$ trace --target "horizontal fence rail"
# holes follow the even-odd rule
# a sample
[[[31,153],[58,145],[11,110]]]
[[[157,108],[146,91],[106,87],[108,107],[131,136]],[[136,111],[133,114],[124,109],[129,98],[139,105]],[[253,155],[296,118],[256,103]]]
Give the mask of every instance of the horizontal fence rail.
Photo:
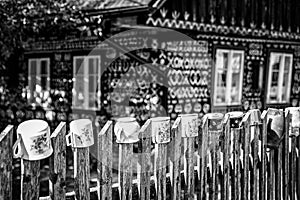
[[[289,200],[300,200],[300,144],[299,127],[295,126],[295,121],[300,123],[300,118],[288,109],[284,111],[268,109],[262,113],[258,110],[251,110],[246,113],[231,112],[224,115],[220,113],[209,114],[200,119],[194,119],[189,115],[179,116],[172,125],[169,121],[157,125],[157,119],[149,119],[138,131],[137,141],[130,138],[125,129],[121,129],[121,136],[116,134],[116,124],[112,121],[108,121],[102,129],[96,127],[95,145],[97,150],[97,177],[91,178],[90,172],[90,147],[77,148],[72,146],[72,157],[68,158],[66,136],[69,131],[68,124],[62,121],[51,135],[51,142],[53,149],[52,155],[48,158],[49,162],[49,196],[40,197],[40,173],[41,160],[31,161],[21,159],[20,163],[21,167],[21,199],[46,199],[59,200],[71,197],[78,199],[90,199],[93,192],[93,198],[104,200],[114,199],[114,195],[118,195],[121,200],[138,198],[143,200],[152,199],[207,199],[211,200],[218,199],[243,199],[266,200],[280,199]],[[13,136],[15,132],[15,127],[9,125],[0,133],[0,199],[11,199],[15,189],[12,183],[13,176]],[[67,171],[68,159],[72,159],[74,184],[74,188],[71,192],[67,192]],[[96,186],[91,187],[90,182],[97,182]],[[281,116],[280,120],[271,116]],[[280,132],[280,136],[275,134]]]

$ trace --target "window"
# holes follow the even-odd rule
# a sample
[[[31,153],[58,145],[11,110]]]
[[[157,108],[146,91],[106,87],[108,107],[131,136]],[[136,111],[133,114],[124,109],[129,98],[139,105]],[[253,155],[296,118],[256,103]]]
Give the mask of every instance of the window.
[[[29,59],[28,70],[28,84],[29,90],[27,94],[29,96],[27,96],[30,102],[33,102],[41,104],[46,99],[44,99],[49,97],[50,83],[50,59],[48,58],[41,58],[37,59]]]
[[[215,88],[214,93],[214,99],[213,101],[215,106],[224,106],[237,105],[241,104],[242,91],[242,87],[244,56],[244,51],[238,50],[232,50],[218,49],[216,52],[216,62],[214,88]]]
[[[267,103],[288,103],[289,101],[290,96],[290,92],[292,69],[292,62],[293,58],[292,54],[280,53],[271,53],[270,56],[270,61],[268,78],[267,93]]]
[[[73,96],[73,107],[83,109],[95,109],[99,107],[100,97],[100,56],[80,56],[74,57],[73,64],[73,92],[72,90]]]

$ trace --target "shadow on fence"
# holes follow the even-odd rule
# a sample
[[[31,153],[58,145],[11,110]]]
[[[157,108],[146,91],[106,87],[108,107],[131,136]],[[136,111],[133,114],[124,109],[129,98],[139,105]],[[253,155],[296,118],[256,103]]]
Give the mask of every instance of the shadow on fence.
[[[163,133],[155,127],[153,119],[149,119],[139,131],[138,154],[134,155],[134,142],[118,143],[119,152],[118,161],[118,183],[113,183],[113,132],[114,123],[110,121],[98,132],[97,141],[97,187],[90,187],[89,148],[73,148],[74,178],[74,191],[66,193],[66,142],[67,124],[62,121],[51,135],[52,146],[54,151],[49,160],[50,164],[49,197],[39,197],[40,161],[21,160],[21,199],[64,199],[71,196],[81,200],[90,199],[90,194],[95,193],[98,199],[113,199],[113,188],[118,188],[119,194],[119,199],[132,199],[132,191],[133,185],[137,186],[139,199],[166,199],[271,199],[300,200],[300,158],[299,154],[300,146],[299,126],[295,126],[295,121],[300,123],[300,119],[289,110],[283,111],[281,123],[282,129],[277,132],[270,122],[271,116],[276,111],[269,109],[261,114],[259,110],[251,110],[245,114],[234,113],[222,114],[215,113],[206,115],[197,126],[192,128],[184,116],[179,116],[172,126],[168,123],[167,131]],[[12,146],[14,130],[14,126],[8,125],[0,135],[0,199],[11,199],[14,188],[12,184],[12,165],[13,157]],[[154,181],[155,194],[151,193],[152,181]],[[132,178],[134,173],[138,174],[136,179]],[[168,178],[171,183],[167,186]],[[275,130],[273,136],[271,130]],[[133,166],[137,166],[135,171]]]

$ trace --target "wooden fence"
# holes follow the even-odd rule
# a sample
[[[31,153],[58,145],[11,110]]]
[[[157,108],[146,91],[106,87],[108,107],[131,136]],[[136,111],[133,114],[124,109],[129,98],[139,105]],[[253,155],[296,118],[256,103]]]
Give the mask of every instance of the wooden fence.
[[[139,199],[225,199],[257,199],[261,200],[268,199],[300,200],[300,137],[289,137],[289,129],[291,117],[290,112],[285,112],[284,134],[277,148],[268,148],[267,143],[267,118],[265,113],[259,121],[251,117],[254,112],[260,112],[256,110],[247,112],[238,126],[232,125],[228,114],[223,118],[221,130],[211,130],[207,120],[202,123],[197,137],[182,137],[181,118],[177,118],[171,128],[171,142],[156,144],[152,147],[152,136],[158,133],[153,133],[151,126],[151,119],[146,122],[140,131],[138,146],[138,159],[134,159],[133,143],[119,144],[119,162],[118,183],[113,183],[113,171],[112,167],[113,159],[113,121],[108,121],[104,127],[99,131],[97,143],[98,149],[97,153],[98,164],[97,168],[98,178],[97,188],[90,187],[89,148],[83,148],[73,149],[74,169],[74,175],[75,183],[73,192],[66,193],[66,145],[65,136],[67,132],[67,123],[61,122],[51,136],[54,152],[50,159],[49,197],[39,197],[40,161],[30,161],[22,160],[21,183],[21,199],[65,199],[72,196],[79,200],[85,200],[90,199],[90,193],[96,193],[98,198],[105,200],[112,199],[113,188],[118,187],[119,199],[132,199],[132,186],[137,185]],[[13,186],[12,181],[12,140],[14,132],[14,127],[10,125],[0,134],[0,199],[12,199]],[[133,180],[133,165],[137,166],[137,178]],[[154,165],[150,162],[154,156]]]

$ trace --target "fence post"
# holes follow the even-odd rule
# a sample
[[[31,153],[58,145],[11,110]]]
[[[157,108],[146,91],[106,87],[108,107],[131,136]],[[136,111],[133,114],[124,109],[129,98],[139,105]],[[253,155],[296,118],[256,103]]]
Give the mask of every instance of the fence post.
[[[39,192],[40,184],[39,186],[40,168],[40,161],[32,161],[21,159],[21,200],[38,200],[39,198]]]
[[[283,169],[283,187],[284,185],[283,192],[283,198],[284,200],[288,200],[289,198],[289,192],[290,187],[289,186],[290,182],[289,177],[289,133],[290,125],[291,115],[289,110],[286,110],[285,115],[285,128],[284,135],[284,149],[283,164],[284,162]]]
[[[181,168],[180,170],[181,164],[181,131],[182,133],[181,119],[179,116],[175,121],[171,129],[171,135],[172,141],[170,162],[171,182],[171,199],[174,200],[180,200],[181,198]]]
[[[150,191],[151,163],[151,136],[152,130],[151,125],[151,121],[149,118],[143,126],[140,131],[139,138],[140,139],[139,146],[139,160],[137,169],[138,169],[137,179],[138,179],[139,196],[140,200],[150,200]]]
[[[299,178],[296,179],[297,183],[297,199],[300,200],[300,177],[299,179],[300,175],[300,136],[298,136],[298,147],[297,145],[298,151],[298,156],[297,154],[298,159],[297,163],[298,167],[297,168],[297,176],[295,176]]]
[[[261,200],[265,200],[266,198],[266,181],[267,167],[266,152],[267,134],[267,126],[268,120],[267,115],[267,111],[263,111],[261,118],[263,121],[261,139],[261,156],[260,175],[260,183],[259,196]]]
[[[229,199],[229,195],[230,187],[229,180],[230,166],[229,162],[230,150],[230,133],[231,135],[230,128],[230,121],[229,119],[230,115],[226,114],[224,118],[223,125],[224,134],[223,153],[224,157],[223,166],[223,182],[221,185],[221,198],[222,200],[226,200]]]
[[[198,169],[199,167],[200,177],[199,175],[200,181],[200,199],[207,199],[207,195],[208,193],[207,188],[208,190],[207,184],[208,176],[207,169],[207,165],[208,139],[208,121],[206,116],[204,116],[202,123],[199,139],[199,145],[198,149],[199,159],[200,159]],[[201,141],[200,139],[201,137]]]
[[[89,165],[90,167],[89,158],[89,147],[81,148],[75,148],[75,147],[71,149],[73,149],[74,167],[74,182],[75,182],[74,186],[75,192],[75,196],[77,200],[89,200],[90,198],[90,170]]]
[[[195,139],[198,135],[198,114],[187,114],[183,115],[180,115],[181,121],[181,132],[179,132],[179,133],[182,138],[184,146],[183,159],[184,157],[184,171],[185,183],[186,187],[185,188],[184,199],[194,199],[195,191],[195,184],[194,167],[194,163],[195,143]],[[178,148],[180,147],[175,147]]]
[[[205,122],[208,132],[207,132],[203,134],[207,134],[208,149],[207,147],[208,153],[209,164],[210,176],[209,199],[218,199],[218,176],[219,174],[217,170],[221,165],[220,164],[220,151],[219,153],[220,145],[220,139],[222,134],[223,128],[223,114],[219,113],[211,113],[206,115],[207,124],[206,122]]]
[[[12,125],[8,125],[0,134],[0,199],[11,200],[12,200],[12,160],[13,156],[12,149],[13,126]]]
[[[65,138],[66,134],[66,123],[64,122],[60,122],[59,126],[57,127],[51,136],[53,150],[53,154],[50,158],[50,171],[49,190],[50,196],[52,200],[63,200],[65,199],[66,191],[66,142]]]
[[[250,122],[251,124],[250,119],[251,113],[248,111],[242,120],[242,124],[244,128],[244,132],[243,137],[244,135],[243,144],[244,148],[243,163],[243,177],[242,181],[243,181],[242,195],[242,199],[248,199],[249,195],[249,165],[250,141],[251,133]]]
[[[133,164],[133,144],[139,142],[139,135],[140,128],[135,118],[118,118],[114,128],[114,132],[116,136],[119,147],[119,172],[118,176],[119,184],[119,192],[120,200],[132,199],[132,186],[133,174],[132,170]]]
[[[112,121],[108,121],[98,134],[98,152],[97,156],[98,162],[97,169],[98,167],[98,174],[99,186],[98,199],[103,200],[108,199],[112,199],[112,146],[112,128],[113,126]]]
[[[167,156],[167,146],[170,141],[170,122],[169,118],[165,117],[158,117],[156,118],[152,118],[152,129],[153,137],[152,139],[155,144],[155,148],[154,169],[154,174],[156,193],[156,199],[158,200],[162,200],[166,199],[166,178]]]

